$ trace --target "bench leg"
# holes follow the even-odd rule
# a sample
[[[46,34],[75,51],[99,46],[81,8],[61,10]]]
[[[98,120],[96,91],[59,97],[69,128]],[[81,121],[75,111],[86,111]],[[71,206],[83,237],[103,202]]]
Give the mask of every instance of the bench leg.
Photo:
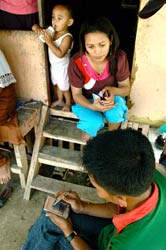
[[[28,171],[28,164],[27,159],[25,145],[23,144],[19,144],[21,145],[14,145],[14,149],[16,161],[17,165],[20,169],[19,175],[20,179],[21,188],[25,188],[27,175]]]

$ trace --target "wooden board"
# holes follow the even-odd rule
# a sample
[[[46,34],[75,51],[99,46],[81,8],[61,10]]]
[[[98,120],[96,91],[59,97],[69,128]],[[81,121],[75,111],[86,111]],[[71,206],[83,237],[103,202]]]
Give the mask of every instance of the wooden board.
[[[97,202],[103,203],[106,201],[102,199],[97,196],[95,188],[92,188],[79,185],[70,183],[68,182],[60,181],[46,177],[39,175],[37,175],[33,180],[31,186],[32,190],[34,187],[34,189],[42,191],[48,193],[56,194],[59,191],[68,191],[70,190],[78,192],[78,193],[83,200],[90,202],[99,203]]]

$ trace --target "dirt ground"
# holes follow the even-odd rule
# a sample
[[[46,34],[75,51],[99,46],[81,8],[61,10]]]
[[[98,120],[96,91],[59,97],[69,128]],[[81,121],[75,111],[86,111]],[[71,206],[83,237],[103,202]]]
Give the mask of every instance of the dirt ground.
[[[12,180],[10,184],[13,188],[13,193],[5,204],[0,210],[0,250],[20,250],[23,243],[26,238],[27,233],[30,227],[35,221],[38,217],[40,213],[46,193],[35,191],[30,200],[29,201],[23,200],[23,196],[24,192],[20,186],[18,175],[14,174],[12,176]],[[3,187],[0,185],[0,189]]]

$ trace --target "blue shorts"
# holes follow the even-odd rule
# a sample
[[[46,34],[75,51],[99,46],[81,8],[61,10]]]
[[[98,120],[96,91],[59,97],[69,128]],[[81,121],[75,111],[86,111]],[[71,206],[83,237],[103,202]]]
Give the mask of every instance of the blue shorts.
[[[96,136],[98,131],[104,127],[104,118],[105,118],[107,122],[114,123],[126,122],[126,117],[128,110],[125,99],[124,98],[119,96],[114,96],[114,101],[117,105],[112,109],[108,110],[104,112],[95,111],[84,107],[78,104],[74,104],[72,107],[72,112],[78,117],[79,121],[77,124],[77,128],[88,134],[92,137]],[[93,102],[93,99],[89,101]]]

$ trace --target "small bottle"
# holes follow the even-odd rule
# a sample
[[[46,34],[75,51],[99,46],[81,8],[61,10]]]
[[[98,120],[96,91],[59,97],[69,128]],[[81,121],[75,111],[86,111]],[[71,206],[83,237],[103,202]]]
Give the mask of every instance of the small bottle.
[[[52,26],[49,26],[46,30],[46,32],[52,36],[53,38],[55,30],[54,29]],[[39,38],[43,43],[45,43],[45,41],[42,34],[39,36]]]

